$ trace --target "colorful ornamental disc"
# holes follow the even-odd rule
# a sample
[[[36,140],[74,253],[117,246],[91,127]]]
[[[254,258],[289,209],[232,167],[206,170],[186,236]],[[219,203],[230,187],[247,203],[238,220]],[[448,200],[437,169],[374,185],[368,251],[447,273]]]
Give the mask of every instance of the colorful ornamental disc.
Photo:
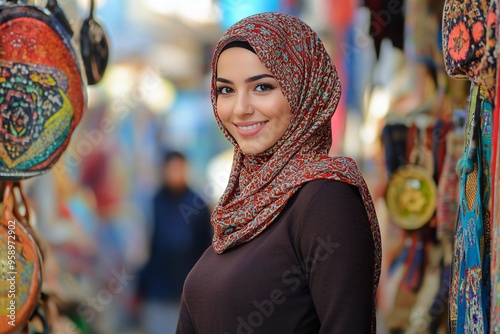
[[[418,229],[427,223],[432,217],[436,209],[437,189],[436,185],[429,172],[425,169],[416,165],[406,165],[397,169],[392,176],[387,188],[386,197],[387,206],[392,219],[395,224],[405,229],[410,230]]]
[[[22,6],[8,5],[4,8],[0,8],[0,160],[0,180],[17,180],[39,175],[47,170],[55,164],[68,145],[72,132],[80,120],[85,107],[86,99],[80,68],[80,60],[75,52],[71,42],[71,37],[56,19],[45,9],[32,6]]]
[[[35,241],[18,220],[14,216],[10,211],[4,208],[0,223],[0,254],[2,254],[0,261],[0,334],[14,333],[18,333],[25,327],[38,305],[40,294],[42,281],[41,270],[41,255]]]

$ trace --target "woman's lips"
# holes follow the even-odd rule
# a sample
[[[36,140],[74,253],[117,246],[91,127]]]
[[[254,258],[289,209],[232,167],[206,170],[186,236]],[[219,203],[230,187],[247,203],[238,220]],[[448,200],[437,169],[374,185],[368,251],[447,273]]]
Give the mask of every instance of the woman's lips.
[[[261,122],[250,122],[234,124],[239,135],[243,137],[250,137],[255,135],[262,130],[265,125],[268,122],[266,121]]]

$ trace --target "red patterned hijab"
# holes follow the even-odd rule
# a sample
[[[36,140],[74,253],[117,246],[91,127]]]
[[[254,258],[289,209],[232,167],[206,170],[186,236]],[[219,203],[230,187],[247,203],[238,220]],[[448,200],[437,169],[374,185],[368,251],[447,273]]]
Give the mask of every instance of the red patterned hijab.
[[[224,134],[234,146],[234,157],[228,185],[212,215],[212,224],[214,228],[213,249],[219,254],[230,248],[251,240],[268,227],[279,214],[293,194],[306,182],[318,179],[331,179],[357,186],[363,199],[370,223],[375,246],[376,280],[378,285],[381,261],[381,247],[379,226],[373,204],[365,182],[354,161],[345,157],[329,157],[327,154],[331,145],[331,129],[330,122],[339,101],[341,88],[338,74],[332,61],[316,33],[306,24],[297,18],[287,14],[271,13],[262,13],[243,19],[228,29],[217,45],[212,62],[211,96],[216,119]],[[225,46],[234,41],[246,41],[251,45],[262,62],[274,75],[291,107],[291,124],[278,142],[263,153],[245,155],[229,132],[224,127],[217,113],[216,69],[219,56]]]

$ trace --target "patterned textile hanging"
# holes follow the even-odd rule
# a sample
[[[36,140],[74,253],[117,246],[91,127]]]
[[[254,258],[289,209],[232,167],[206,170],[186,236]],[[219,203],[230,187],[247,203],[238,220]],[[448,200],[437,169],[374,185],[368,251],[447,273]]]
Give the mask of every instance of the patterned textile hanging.
[[[446,153],[443,164],[443,169],[438,184],[438,195],[436,215],[436,235],[437,239],[450,245],[453,243],[456,221],[456,216],[458,209],[460,179],[456,172],[456,166],[460,158],[463,154],[465,124],[467,115],[465,110],[454,110],[455,128],[446,135]]]
[[[444,7],[443,24],[443,52],[447,72],[450,76],[469,79],[473,83],[471,91],[469,117],[466,129],[466,146],[465,155],[458,162],[457,169],[461,177],[459,209],[455,233],[450,290],[450,333],[490,333],[491,286],[490,265],[491,255],[490,242],[491,220],[491,176],[490,172],[491,158],[492,112],[496,89],[496,76],[498,47],[497,39],[498,27],[497,10],[498,0],[463,1],[447,0]]]
[[[492,244],[492,285],[493,291],[491,323],[491,333],[500,333],[500,261],[500,248],[499,244],[500,236],[500,182],[498,179],[500,175],[500,136],[498,132],[499,131],[500,115],[500,106],[498,102],[499,86],[498,81],[499,77],[498,75],[500,68],[497,71],[497,96],[493,113],[493,119],[494,123],[493,130],[492,157],[492,223],[493,221]],[[497,17],[500,17],[500,13],[499,12]]]
[[[492,106],[481,93],[478,86],[473,86],[468,122],[466,132],[466,140],[469,144],[467,150],[467,156],[473,159],[474,166],[471,172],[462,169],[460,203],[455,234],[450,292],[450,327],[451,333],[489,333],[490,297],[491,286],[490,273],[490,261],[491,257],[490,242],[490,210],[488,205],[491,191],[489,178],[490,174],[491,148],[491,124]]]

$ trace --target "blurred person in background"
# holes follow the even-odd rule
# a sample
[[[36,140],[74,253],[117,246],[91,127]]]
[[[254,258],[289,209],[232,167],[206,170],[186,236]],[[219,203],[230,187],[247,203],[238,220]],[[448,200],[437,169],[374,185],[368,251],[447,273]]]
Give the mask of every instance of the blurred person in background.
[[[140,302],[142,327],[147,334],[161,334],[174,333],[176,326],[179,312],[180,298],[185,278],[192,267],[211,242],[210,212],[207,205],[199,195],[188,187],[188,173],[189,167],[187,159],[181,152],[171,151],[166,154],[163,161],[162,173],[163,183],[153,199],[153,222],[151,243],[149,259],[140,274],[140,280],[138,288],[138,294]]]

